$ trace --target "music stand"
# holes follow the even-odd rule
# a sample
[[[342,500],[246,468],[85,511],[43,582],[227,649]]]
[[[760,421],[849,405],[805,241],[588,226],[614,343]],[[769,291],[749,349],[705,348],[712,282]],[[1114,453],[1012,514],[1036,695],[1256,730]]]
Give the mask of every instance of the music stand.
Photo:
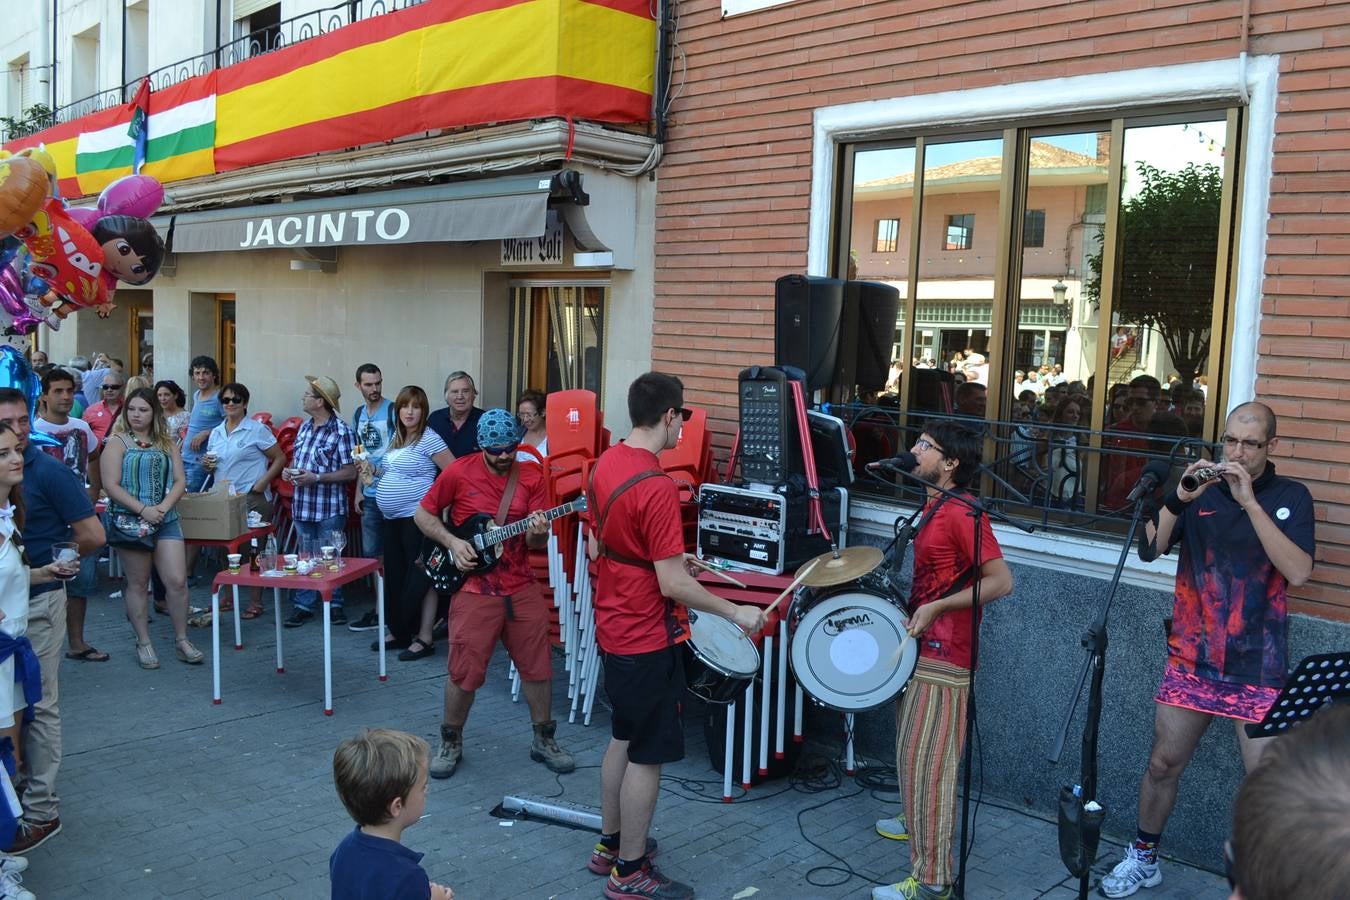
[[[1306,656],[1290,676],[1285,687],[1259,723],[1249,723],[1244,726],[1249,738],[1270,737],[1282,733],[1315,713],[1325,702],[1350,699],[1350,651]]]

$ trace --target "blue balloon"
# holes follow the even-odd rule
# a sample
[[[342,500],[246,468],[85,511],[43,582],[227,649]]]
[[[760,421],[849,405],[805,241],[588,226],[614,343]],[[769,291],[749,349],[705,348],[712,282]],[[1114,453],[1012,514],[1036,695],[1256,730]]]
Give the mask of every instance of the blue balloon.
[[[25,355],[12,345],[0,345],[0,387],[8,387],[22,391],[27,401],[30,412],[30,421],[36,417],[37,402],[40,391],[40,381],[32,369]],[[30,431],[29,442],[39,446],[59,446],[59,441],[34,427]]]

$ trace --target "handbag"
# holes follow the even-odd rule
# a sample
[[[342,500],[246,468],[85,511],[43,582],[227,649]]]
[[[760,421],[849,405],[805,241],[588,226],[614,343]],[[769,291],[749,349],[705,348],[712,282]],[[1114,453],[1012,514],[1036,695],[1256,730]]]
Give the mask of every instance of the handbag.
[[[154,548],[154,537],[160,526],[146,521],[139,516],[127,513],[113,513],[110,517],[109,524],[110,528],[109,543],[127,547],[150,550]]]

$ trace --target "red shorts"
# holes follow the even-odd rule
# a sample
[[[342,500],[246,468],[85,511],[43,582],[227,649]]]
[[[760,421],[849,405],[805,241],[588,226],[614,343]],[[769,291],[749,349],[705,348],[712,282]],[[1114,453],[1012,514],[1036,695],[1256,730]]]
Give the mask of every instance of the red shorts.
[[[508,619],[506,599],[500,596],[480,594],[462,590],[454,595],[450,604],[448,623],[450,649],[448,667],[450,680],[463,691],[475,691],[484,684],[487,667],[498,640],[504,644],[523,680],[527,682],[548,681],[552,674],[550,631],[552,605],[537,580],[510,597],[512,617]]]

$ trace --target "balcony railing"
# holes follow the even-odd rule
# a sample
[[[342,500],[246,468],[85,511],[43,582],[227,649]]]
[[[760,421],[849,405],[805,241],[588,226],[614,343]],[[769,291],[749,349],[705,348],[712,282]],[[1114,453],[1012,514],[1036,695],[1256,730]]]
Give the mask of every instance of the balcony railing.
[[[67,122],[130,101],[143,78],[148,78],[153,92],[217,69],[222,68],[332,32],[359,21],[419,5],[426,0],[349,0],[327,8],[306,13],[233,39],[201,54],[162,67],[119,86],[103,90],[55,109],[54,117],[49,115],[18,123],[18,127],[0,136],[0,141],[23,137],[56,124]]]
[[[866,464],[892,457],[910,447],[934,420],[953,419],[976,430],[985,438],[984,469],[974,486],[997,510],[1045,530],[1061,532],[1119,534],[1129,519],[1132,506],[1124,500],[1148,461],[1156,459],[1171,463],[1171,487],[1186,465],[1198,458],[1218,458],[1218,447],[1200,438],[1178,433],[1153,434],[1130,431],[1099,431],[1035,421],[988,420],[927,412],[905,412],[891,407],[848,405],[831,407],[831,411],[845,422],[855,441],[853,496],[921,503],[922,489],[896,474],[869,472]],[[1180,422],[1174,416],[1161,421]]]

